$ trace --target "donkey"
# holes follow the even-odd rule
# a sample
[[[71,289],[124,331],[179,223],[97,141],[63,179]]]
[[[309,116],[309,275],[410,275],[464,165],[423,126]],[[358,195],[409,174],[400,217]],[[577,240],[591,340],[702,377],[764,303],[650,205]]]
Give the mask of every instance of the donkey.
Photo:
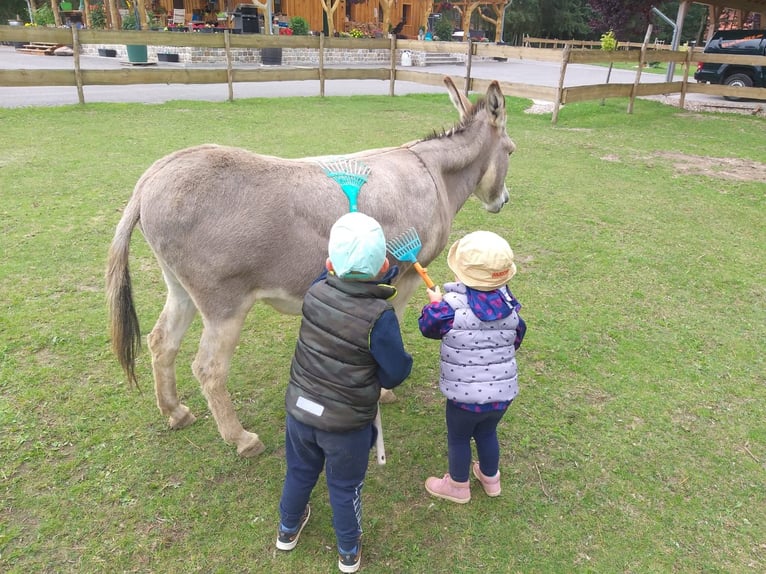
[[[327,157],[289,159],[255,154],[243,149],[207,144],[177,151],[155,162],[139,180],[118,224],[109,250],[106,281],[112,347],[130,382],[136,384],[135,362],[142,342],[133,297],[128,263],[131,234],[138,225],[159,263],[168,290],[165,305],[147,340],[151,355],[157,405],[172,429],[184,428],[196,420],[188,407],[178,401],[175,362],[182,338],[199,311],[204,327],[192,368],[224,441],[236,445],[239,456],[257,456],[266,448],[257,435],[242,428],[225,385],[231,360],[249,310],[259,299],[282,313],[300,314],[303,296],[322,268],[326,257],[329,232],[334,221],[349,210],[348,200],[320,165]],[[484,97],[473,105],[456,87],[448,76],[443,80],[461,119],[451,130],[396,147],[367,150],[345,156],[368,166],[370,173],[359,197],[359,210],[377,219],[390,239],[415,226],[423,244],[417,260],[424,266],[436,258],[446,246],[454,217],[473,193],[489,212],[497,213],[509,199],[505,181],[514,144],[506,132],[506,102],[497,82],[491,82]],[[410,264],[402,264],[394,306],[399,318],[421,279]]]

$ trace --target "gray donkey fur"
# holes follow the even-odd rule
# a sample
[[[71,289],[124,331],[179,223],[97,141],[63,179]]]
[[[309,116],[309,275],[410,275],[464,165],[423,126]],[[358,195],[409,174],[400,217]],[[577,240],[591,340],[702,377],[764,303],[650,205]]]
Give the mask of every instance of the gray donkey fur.
[[[230,364],[246,316],[257,299],[284,313],[299,314],[305,291],[321,271],[327,255],[328,233],[334,221],[349,210],[348,201],[337,184],[324,173],[320,163],[332,158],[285,159],[217,145],[202,145],[175,152],[155,162],[140,178],[118,224],[108,255],[106,287],[110,317],[112,346],[129,379],[136,383],[135,364],[141,339],[128,266],[130,237],[138,225],[161,267],[168,291],[165,306],[147,340],[151,353],[157,405],[174,430],[193,424],[195,416],[179,401],[176,388],[175,359],[183,337],[198,311],[203,319],[203,332],[192,368],[224,440],[235,445],[240,456],[255,456],[265,449],[258,435],[243,428],[235,412],[226,385]],[[496,81],[490,84],[484,97],[472,105],[448,77],[444,78],[451,100],[460,114],[460,122],[449,131],[396,147],[368,150],[344,156],[367,164],[371,173],[359,196],[359,210],[377,219],[390,239],[414,226],[424,243],[417,259],[425,266],[441,253],[448,241],[454,216],[473,193],[490,212],[497,213],[509,199],[505,181],[514,144],[507,134],[505,100]],[[393,302],[399,317],[421,280],[409,264],[403,264],[397,283],[399,294]]]

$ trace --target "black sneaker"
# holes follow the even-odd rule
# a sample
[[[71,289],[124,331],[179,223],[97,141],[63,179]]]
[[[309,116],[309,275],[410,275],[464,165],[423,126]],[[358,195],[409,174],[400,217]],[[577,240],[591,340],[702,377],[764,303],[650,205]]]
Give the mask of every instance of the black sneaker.
[[[354,573],[359,569],[361,561],[361,539],[359,539],[356,546],[348,552],[346,552],[339,550],[339,555],[338,566],[341,572],[346,573]]]
[[[278,537],[276,543],[276,548],[280,550],[287,551],[292,550],[297,544],[302,531],[309,519],[310,515],[310,506],[307,504],[303,514],[300,519],[299,524],[296,530],[292,532],[287,532],[280,527],[278,531]]]

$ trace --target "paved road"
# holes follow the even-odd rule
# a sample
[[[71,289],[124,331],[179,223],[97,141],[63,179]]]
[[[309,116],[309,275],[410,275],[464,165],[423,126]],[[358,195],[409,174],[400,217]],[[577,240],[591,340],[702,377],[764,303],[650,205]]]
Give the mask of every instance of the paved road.
[[[83,86],[85,102],[114,102],[161,103],[172,100],[224,101],[229,97],[227,84],[205,84],[197,85],[175,84],[129,85],[125,86]],[[491,60],[472,63],[471,73],[474,78],[495,79],[504,82],[556,87],[561,72],[559,63],[509,59],[505,62]],[[0,108],[63,105],[78,103],[76,87],[0,87]],[[234,83],[234,99],[246,98],[292,96],[319,96],[319,80],[302,81]],[[43,56],[16,52],[12,46],[0,46],[0,69],[73,69],[73,58],[66,56]],[[390,82],[381,80],[327,80],[325,84],[325,96],[354,95],[388,95]],[[606,81],[607,68],[577,64],[567,66],[565,86],[601,84]],[[83,69],[119,69],[124,65],[116,58],[93,56],[80,56],[80,64]],[[431,86],[410,82],[396,81],[395,94],[400,95],[411,93],[446,93],[442,86]],[[465,65],[438,65],[418,68],[430,73],[465,76]],[[692,94],[686,98],[709,102],[714,106],[755,107],[757,103],[727,103],[724,98]],[[626,70],[612,70],[610,83],[634,83],[635,72]],[[665,76],[661,74],[646,73],[641,76],[641,83],[664,82]],[[171,68],[186,67],[188,65],[162,62],[159,66]]]

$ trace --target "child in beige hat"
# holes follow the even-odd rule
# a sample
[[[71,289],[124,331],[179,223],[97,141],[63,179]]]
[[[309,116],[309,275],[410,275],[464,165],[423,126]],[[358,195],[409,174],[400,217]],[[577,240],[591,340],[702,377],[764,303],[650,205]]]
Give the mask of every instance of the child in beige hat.
[[[428,338],[441,339],[440,391],[445,395],[449,472],[441,478],[429,477],[424,486],[431,495],[462,504],[471,501],[469,474],[471,470],[489,497],[500,495],[499,444],[496,429],[506,410],[518,393],[516,351],[520,347],[527,327],[518,313],[521,307],[506,285],[516,272],[513,252],[505,239],[492,232],[476,231],[455,242],[450,249],[447,261],[458,282],[445,284],[443,297],[438,287],[427,290],[430,303],[423,308],[419,321],[420,332]],[[471,462],[471,438],[475,443],[479,461]]]

